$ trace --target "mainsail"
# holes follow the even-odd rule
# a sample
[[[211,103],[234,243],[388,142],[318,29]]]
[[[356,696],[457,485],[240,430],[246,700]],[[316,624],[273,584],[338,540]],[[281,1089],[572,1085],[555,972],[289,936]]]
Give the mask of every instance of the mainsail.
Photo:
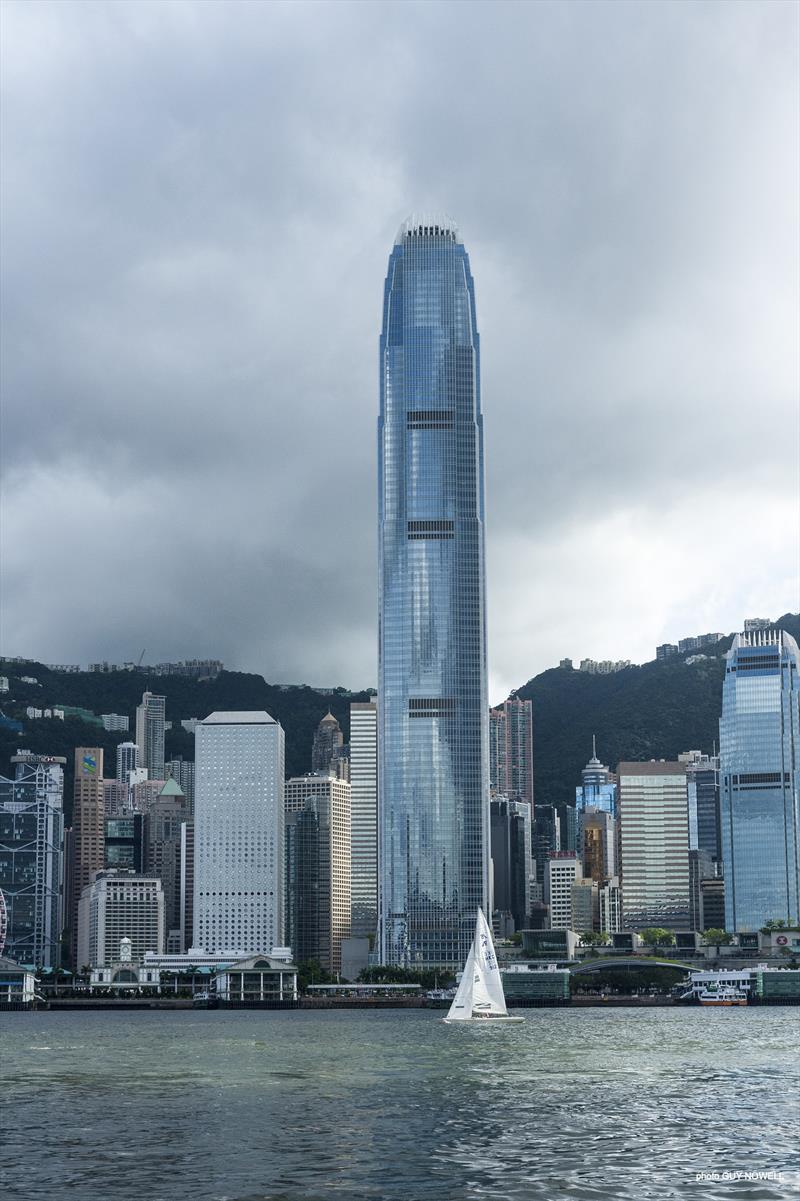
[[[490,929],[482,910],[479,908],[474,939],[470,949],[459,986],[447,1017],[447,1021],[472,1020],[476,1017],[508,1017],[500,974]]]

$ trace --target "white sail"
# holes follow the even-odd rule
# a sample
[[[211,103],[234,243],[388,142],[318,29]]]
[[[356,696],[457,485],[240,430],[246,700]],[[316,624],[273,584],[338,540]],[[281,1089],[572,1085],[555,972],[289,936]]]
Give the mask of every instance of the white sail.
[[[508,1017],[499,969],[489,927],[482,910],[478,909],[475,934],[458,988],[446,1021],[467,1021],[483,1017]]]
[[[473,942],[468,955],[457,991],[448,1014],[447,1021],[470,1020],[472,1016],[473,1000],[473,988],[475,976],[475,966],[474,955],[475,943]]]
[[[507,1011],[501,977],[490,928],[482,911],[479,907],[474,947],[476,975],[480,976],[480,985],[475,985],[473,996],[473,1009],[478,1012],[489,1013],[494,1016],[507,1016]]]

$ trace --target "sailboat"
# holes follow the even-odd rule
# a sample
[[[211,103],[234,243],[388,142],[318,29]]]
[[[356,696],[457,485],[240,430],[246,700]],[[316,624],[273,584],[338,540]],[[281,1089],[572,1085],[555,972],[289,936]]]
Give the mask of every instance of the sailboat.
[[[491,931],[483,912],[479,907],[477,917],[475,935],[456,994],[448,1014],[444,1019],[445,1023],[466,1022],[484,1022],[521,1023],[525,1018],[508,1015],[500,973],[494,948]]]

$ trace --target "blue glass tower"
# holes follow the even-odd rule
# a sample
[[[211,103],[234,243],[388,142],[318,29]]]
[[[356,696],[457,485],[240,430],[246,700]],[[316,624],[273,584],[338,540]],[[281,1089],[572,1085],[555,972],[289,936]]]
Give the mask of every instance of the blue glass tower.
[[[471,943],[478,905],[487,908],[489,794],[486,653],[482,420],[480,411],[479,350],[473,283],[467,254],[451,219],[412,217],[401,227],[391,254],[385,287],[380,352],[379,482],[379,700],[378,704],[380,948],[382,962],[407,966],[462,965]]]
[[[755,931],[772,918],[796,923],[799,917],[800,875],[800,652],[794,639],[784,632],[769,628],[737,635],[727,656],[720,725],[720,807],[722,854],[724,864],[726,928],[730,931]]]

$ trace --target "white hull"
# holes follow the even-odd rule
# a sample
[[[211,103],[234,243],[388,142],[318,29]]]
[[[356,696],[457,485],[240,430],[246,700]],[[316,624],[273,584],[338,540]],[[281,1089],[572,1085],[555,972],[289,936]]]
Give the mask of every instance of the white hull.
[[[493,1024],[518,1024],[524,1022],[524,1017],[505,1015],[487,1015],[468,1018],[452,1018],[446,1017],[442,1019],[445,1023],[457,1025],[474,1024],[478,1025]]]

